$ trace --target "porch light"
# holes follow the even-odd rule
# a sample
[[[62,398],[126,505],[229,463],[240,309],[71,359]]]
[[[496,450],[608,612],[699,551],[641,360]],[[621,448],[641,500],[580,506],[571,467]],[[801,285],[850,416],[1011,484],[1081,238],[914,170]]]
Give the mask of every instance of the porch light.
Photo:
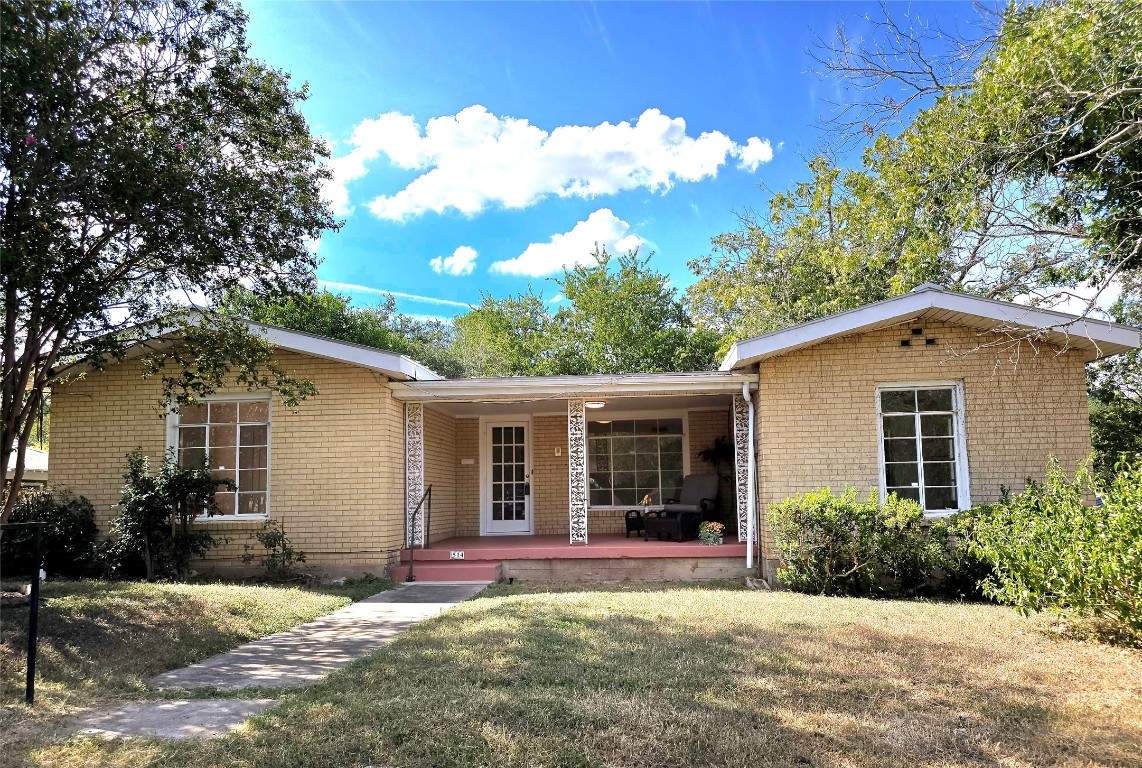
[[[603,401],[586,401],[584,404],[585,407],[591,409],[598,409],[604,407],[606,403]]]

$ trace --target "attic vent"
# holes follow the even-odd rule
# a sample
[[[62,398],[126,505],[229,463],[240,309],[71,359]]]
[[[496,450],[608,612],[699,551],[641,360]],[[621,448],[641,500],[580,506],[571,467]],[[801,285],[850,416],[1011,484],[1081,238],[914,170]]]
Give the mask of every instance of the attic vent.
[[[934,346],[938,343],[936,338],[926,338],[925,341],[925,345],[928,346]]]
[[[911,329],[912,335],[917,336],[923,335],[923,328],[915,327]]]
[[[910,347],[911,345],[911,340],[909,339],[902,339],[900,342],[900,346],[903,347]]]

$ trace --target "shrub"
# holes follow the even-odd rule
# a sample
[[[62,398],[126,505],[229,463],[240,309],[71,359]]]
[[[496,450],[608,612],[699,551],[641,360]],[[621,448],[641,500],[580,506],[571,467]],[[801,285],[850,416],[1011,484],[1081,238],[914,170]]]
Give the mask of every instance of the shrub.
[[[855,489],[848,488],[837,497],[828,488],[792,498],[770,506],[769,517],[784,564],[778,572],[780,580],[792,590],[822,594],[865,596],[916,595],[928,585],[932,571],[940,562],[943,546],[942,538],[931,536],[922,524],[923,514],[918,504],[891,496],[882,507],[871,495],[860,500]]]
[[[981,600],[987,597],[983,590],[983,583],[994,573],[990,564],[979,556],[972,544],[976,520],[988,511],[988,507],[979,507],[969,510],[958,512],[948,518],[934,522],[930,532],[931,537],[937,537],[943,545],[938,571],[931,583],[931,595],[956,600]]]
[[[45,523],[41,530],[42,568],[51,576],[74,578],[94,575],[96,571],[96,538],[98,533],[92,504],[85,498],[62,489],[45,488],[25,491],[20,496],[8,522],[17,523],[40,521]],[[29,528],[7,529],[0,540],[0,558],[6,576],[31,575],[34,569],[34,531]]]
[[[993,566],[994,574],[985,581],[984,593],[1025,613],[1054,609],[1078,620],[1093,620],[1118,640],[1142,640],[1142,457],[1120,461],[1109,480],[1082,467],[1072,478],[1053,460],[1049,465],[1045,483],[1029,481],[1025,491],[985,510],[975,523],[972,535],[974,552]],[[1097,496],[1102,505],[1088,505],[1086,500]]]
[[[294,548],[283,527],[277,520],[268,520],[261,531],[252,534],[250,538],[255,540],[260,544],[264,551],[259,563],[267,578],[277,581],[286,581],[295,579],[301,576],[297,566],[306,562],[306,554],[302,551]],[[254,563],[255,557],[255,547],[247,542],[241,561],[246,564]]]
[[[111,525],[113,537],[101,550],[107,574],[113,577],[125,577],[143,574],[149,579],[157,577],[186,578],[191,558],[204,556],[207,551],[220,543],[207,532],[193,529],[192,523],[199,514],[218,512],[214,497],[218,485],[234,486],[231,481],[214,478],[206,467],[181,467],[174,461],[173,451],[165,457],[158,471],[152,474],[148,457],[138,448],[127,455],[128,469],[119,505],[122,514]]]

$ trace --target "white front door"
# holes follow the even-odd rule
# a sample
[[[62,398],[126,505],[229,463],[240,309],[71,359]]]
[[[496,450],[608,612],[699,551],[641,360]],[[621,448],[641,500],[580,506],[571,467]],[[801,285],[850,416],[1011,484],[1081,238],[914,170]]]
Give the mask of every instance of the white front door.
[[[526,534],[532,532],[532,518],[530,488],[529,430],[527,421],[497,421],[486,423],[484,439],[483,506],[484,532],[488,534]]]

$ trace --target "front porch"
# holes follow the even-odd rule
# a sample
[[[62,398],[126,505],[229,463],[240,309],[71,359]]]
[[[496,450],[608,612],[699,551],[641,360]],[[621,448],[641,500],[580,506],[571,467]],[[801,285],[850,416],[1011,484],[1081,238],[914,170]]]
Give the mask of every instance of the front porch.
[[[571,545],[566,536],[550,535],[503,536],[462,536],[446,538],[413,552],[403,550],[400,564],[391,570],[397,582],[403,582],[409,574],[410,565],[417,581],[499,581],[519,578],[549,581],[642,581],[699,580],[737,577],[745,574],[746,544],[732,541],[714,547],[696,541],[667,542],[606,533],[593,535],[588,545]]]

